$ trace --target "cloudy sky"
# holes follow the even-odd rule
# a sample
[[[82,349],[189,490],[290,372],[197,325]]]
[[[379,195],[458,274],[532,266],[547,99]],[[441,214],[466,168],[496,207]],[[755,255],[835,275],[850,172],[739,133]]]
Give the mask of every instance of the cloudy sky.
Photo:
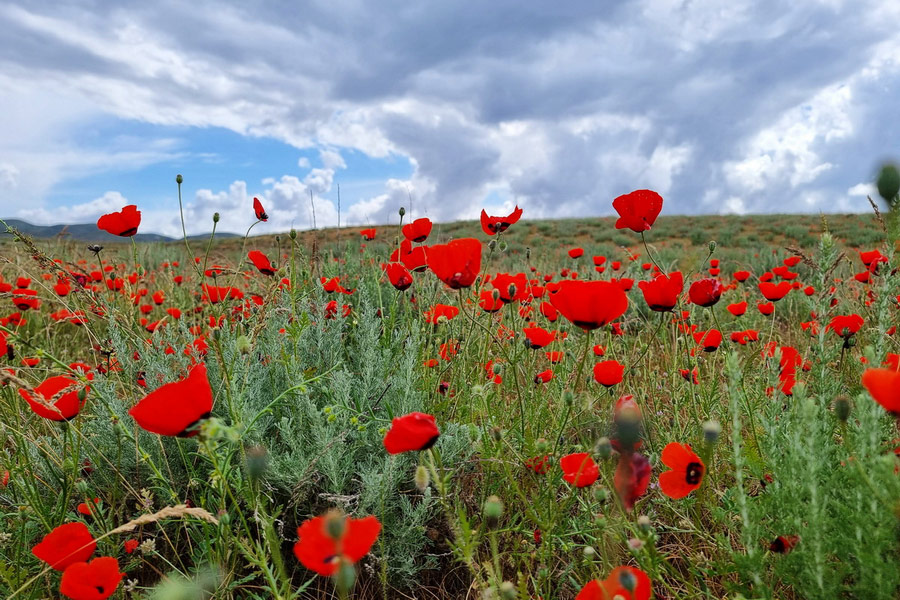
[[[337,225],[339,183],[342,224],[394,223],[399,205],[436,220],[476,219],[483,206],[496,215],[521,205],[527,218],[609,215],[613,197],[640,188],[653,188],[665,198],[664,214],[863,211],[877,165],[900,154],[900,3],[895,0],[806,0],[791,3],[762,0],[411,1],[207,2],[76,1],[0,3],[0,215],[39,223],[86,222],[133,202],[144,212],[142,231],[181,234],[174,174],[183,173],[188,232],[209,231],[213,211],[221,212],[223,231],[243,232],[252,222],[252,196],[261,197],[271,218],[258,232],[311,227],[310,192],[319,227]]]

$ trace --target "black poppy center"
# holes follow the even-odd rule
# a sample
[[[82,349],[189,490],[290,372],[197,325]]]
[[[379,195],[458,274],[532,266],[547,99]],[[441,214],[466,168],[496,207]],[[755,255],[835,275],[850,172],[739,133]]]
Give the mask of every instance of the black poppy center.
[[[130,237],[136,234],[138,229],[137,227],[133,227],[133,228],[126,229],[126,230],[119,234],[119,236],[124,237]]]
[[[429,449],[434,446],[439,437],[439,433],[438,435],[435,435],[425,442],[419,449],[420,450],[425,450]]]
[[[193,429],[200,421],[207,419],[211,416],[211,412],[204,412],[199,418],[187,425],[183,431],[175,436],[184,438],[191,437],[197,434],[199,430]]]
[[[703,467],[701,463],[696,462],[692,462],[687,465],[685,481],[689,484],[695,485],[700,483],[703,473]]]
[[[101,596],[102,595],[103,595],[105,591],[103,586],[98,586],[100,585],[96,586],[95,587],[95,588]]]

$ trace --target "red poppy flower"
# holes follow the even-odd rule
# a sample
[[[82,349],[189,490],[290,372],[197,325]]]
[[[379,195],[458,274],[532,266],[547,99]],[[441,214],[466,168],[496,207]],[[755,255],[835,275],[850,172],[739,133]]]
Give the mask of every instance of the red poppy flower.
[[[642,281],[637,284],[642,292],[645,300],[651,310],[661,312],[671,311],[676,304],[684,286],[682,272],[675,271],[667,276],[661,274],[655,277],[650,281]]]
[[[436,276],[452,289],[458,289],[471,286],[480,272],[481,263],[482,245],[480,240],[473,238],[461,238],[445,244],[427,247],[425,251],[428,266]]]
[[[425,312],[424,314],[427,323],[438,324],[441,322],[439,320],[442,316],[447,321],[451,320],[458,315],[460,310],[458,307],[450,305],[436,304],[433,309]]]
[[[693,336],[696,342],[703,347],[704,351],[709,352],[715,351],[720,346],[722,339],[722,335],[720,331],[716,329],[711,329],[707,331],[699,331],[694,333]]]
[[[426,218],[419,218],[406,225],[403,226],[401,231],[405,239],[413,242],[420,243],[425,241],[430,234],[433,225],[430,219]]]
[[[540,349],[552,343],[556,338],[556,331],[551,332],[539,327],[527,327],[522,329],[525,336],[525,345],[533,349]]]
[[[263,207],[260,201],[257,197],[254,197],[253,202],[253,206],[256,218],[260,221],[267,222],[268,216]]]
[[[490,281],[490,285],[500,293],[500,299],[505,303],[510,303],[516,300],[523,301],[527,301],[529,292],[528,280],[525,274],[521,273],[514,275],[507,273],[497,273]]]
[[[867,369],[862,376],[862,384],[873,398],[877,402],[888,412],[896,417],[900,418],[900,372],[894,370],[877,368],[875,369]]]
[[[97,224],[98,228],[116,236],[125,237],[130,237],[136,234],[141,221],[141,212],[137,210],[137,205],[127,205],[119,212],[115,212],[104,215],[99,218]]]
[[[758,286],[760,291],[767,300],[772,301],[777,301],[783,298],[791,291],[792,287],[788,281],[782,281],[776,284],[769,281],[759,282]]]
[[[539,310],[541,314],[551,322],[555,322],[559,316],[557,309],[553,306],[551,302],[546,301],[542,301],[539,306]]]
[[[96,542],[84,523],[77,521],[58,526],[50,532],[36,545],[32,549],[32,554],[56,570],[64,571],[70,564],[87,561],[96,549]]]
[[[846,339],[857,333],[864,323],[864,319],[859,314],[853,314],[849,315],[838,315],[834,317],[826,327],[826,331],[830,329],[838,336]]]
[[[567,280],[559,283],[557,291],[551,295],[550,302],[563,316],[575,325],[585,330],[592,330],[605,326],[619,317],[627,311],[628,303],[626,294],[617,284],[603,281],[591,281]]]
[[[789,553],[796,545],[800,540],[800,536],[796,535],[790,535],[788,536],[779,536],[770,543],[769,549],[771,552],[783,554]]]
[[[79,391],[77,381],[65,375],[61,375],[48,378],[33,390],[44,402],[39,401],[29,391],[19,388],[19,393],[35,413],[44,418],[56,421],[68,420],[76,416],[85,403],[89,387],[85,387],[83,391]],[[52,405],[57,411],[49,406],[53,398],[68,387],[72,390],[62,394]]]
[[[599,476],[599,468],[588,453],[574,453],[562,457],[560,460],[560,465],[563,471],[563,479],[579,488],[590,486],[596,481]]]
[[[131,538],[125,541],[123,545],[125,550],[126,554],[132,554],[139,545],[139,540]]]
[[[724,287],[718,279],[712,278],[706,278],[694,282],[689,289],[689,297],[691,302],[703,307],[709,307],[714,305],[719,301],[721,294],[725,291]]]
[[[775,306],[773,302],[769,302],[765,303],[759,302],[757,305],[759,312],[763,315],[767,316],[773,314],[775,309]]]
[[[367,229],[360,230],[360,234],[365,240],[370,241],[375,239],[376,235],[376,228],[369,228]]]
[[[275,274],[276,269],[272,266],[268,257],[263,252],[256,250],[248,252],[248,257],[256,268],[258,269],[260,273],[271,276]]]
[[[323,576],[331,576],[337,572],[342,562],[356,563],[368,553],[378,537],[382,525],[374,515],[360,519],[331,515],[325,515],[312,518],[303,522],[297,531],[299,540],[294,544],[294,554],[304,566]],[[336,527],[328,522],[332,519],[345,520],[342,526],[339,522]],[[342,532],[338,538],[332,537],[333,529]]]
[[[390,282],[398,291],[403,291],[409,288],[413,283],[413,278],[408,268],[403,263],[395,262],[385,263],[381,265],[382,269],[387,275]]]
[[[100,557],[88,562],[78,562],[73,564],[64,571],[60,583],[60,593],[73,600],[104,600],[114,593],[124,574],[119,571],[118,561],[112,557]]]
[[[734,278],[739,282],[744,282],[750,277],[751,273],[748,271],[743,270],[741,271],[737,271],[733,273]]]
[[[614,483],[616,490],[626,509],[630,511],[633,507],[636,500],[646,492],[650,481],[651,467],[648,459],[639,452],[621,454],[615,474]]]
[[[736,316],[740,316],[745,314],[748,304],[746,301],[741,301],[743,302],[729,304],[726,308],[732,315]]]
[[[649,600],[652,592],[652,584],[648,575],[640,569],[628,566],[621,566],[615,568],[604,581],[592,580],[585,585],[574,600],[613,600],[617,598],[624,600]]]
[[[498,311],[506,304],[501,300],[499,290],[482,290],[480,294],[479,306],[486,312],[491,313]]]
[[[213,395],[207,376],[207,369],[205,363],[198,363],[190,371],[185,379],[163,385],[145,397],[129,410],[129,414],[133,417],[139,426],[149,432],[167,436],[190,437],[197,434],[196,430],[189,431],[194,425],[210,416],[213,405]]]
[[[702,461],[689,445],[675,442],[671,442],[663,449],[661,457],[663,463],[671,469],[660,474],[659,481],[660,488],[664,494],[674,499],[679,499],[684,497],[700,486],[705,472],[705,466]]]
[[[575,259],[579,258],[584,255],[584,250],[581,248],[573,248],[568,251],[569,258]],[[565,276],[567,275],[562,275]]]
[[[650,190],[637,190],[618,197],[613,202],[613,207],[620,216],[615,225],[616,229],[628,228],[638,233],[649,230],[662,210],[663,198],[658,194]]]
[[[418,412],[414,412],[403,416],[394,418],[391,427],[386,434],[383,441],[385,448],[389,454],[397,454],[410,451],[419,451],[431,448],[438,440],[440,433],[436,425],[434,416]]]
[[[41,303],[37,296],[37,290],[29,289],[18,289],[12,293],[12,302],[19,310],[23,311],[31,309],[37,309],[40,307]]]
[[[422,246],[413,247],[411,241],[404,239],[401,243],[399,249],[392,252],[389,260],[392,262],[402,262],[410,271],[417,272],[423,272],[427,267],[426,262],[426,247]]]
[[[488,235],[493,235],[505,231],[510,226],[518,221],[523,213],[522,209],[516,206],[514,211],[507,216],[502,217],[488,216],[484,208],[481,213],[481,223],[483,231]]]
[[[611,387],[621,382],[623,378],[624,370],[625,366],[615,360],[607,360],[595,364],[593,370],[594,380],[606,387]]]
[[[537,374],[534,378],[534,382],[537,384],[543,383],[547,383],[552,380],[554,374],[551,368]]]

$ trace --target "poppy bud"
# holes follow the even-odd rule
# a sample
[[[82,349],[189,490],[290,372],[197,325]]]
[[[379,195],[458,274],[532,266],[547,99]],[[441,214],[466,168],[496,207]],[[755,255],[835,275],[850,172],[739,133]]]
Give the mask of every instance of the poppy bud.
[[[491,431],[492,439],[493,437],[494,441],[499,442],[502,440],[502,429],[499,427],[494,427]]]
[[[570,407],[574,404],[574,393],[570,390],[565,390],[563,394],[563,401],[565,406]]]
[[[405,216],[406,212],[405,208],[401,206],[399,209],[399,215],[401,218]]]
[[[325,518],[325,530],[328,536],[335,540],[342,540],[346,532],[346,524],[347,520],[344,516],[343,513],[336,509],[328,512]]]
[[[517,290],[517,289],[514,283],[510,283],[507,289],[509,299],[510,298],[515,298]]]
[[[335,582],[338,589],[347,591],[351,589],[355,583],[356,575],[355,567],[352,562],[342,560],[339,568],[335,576]]]
[[[176,183],[180,185],[183,181],[183,177],[181,174],[177,174],[175,179],[176,181]]]
[[[430,475],[426,467],[422,465],[418,465],[415,472],[414,481],[417,488],[420,492],[424,492],[428,487],[430,482]]]
[[[833,406],[836,417],[844,424],[848,419],[852,408],[850,399],[846,396],[842,395],[835,398]]]
[[[545,454],[550,450],[550,445],[548,441],[544,438],[540,438],[535,442],[535,447],[536,451],[540,454]]]
[[[297,234],[296,230],[292,228],[289,233],[289,236],[291,240],[295,240],[297,236]]]
[[[496,363],[491,366],[491,370],[493,371],[494,375],[501,375],[503,371],[503,367],[501,363]]]
[[[607,458],[611,455],[612,449],[611,441],[608,437],[604,436],[597,440],[594,447],[594,454],[601,458]]]
[[[213,215],[213,221],[214,223],[218,223],[220,219],[220,214],[217,212],[216,211]]]
[[[238,351],[241,355],[246,355],[250,353],[251,349],[251,344],[249,339],[244,335],[239,335],[236,341],[236,347]]]
[[[497,240],[493,239],[489,241],[488,246],[491,251],[494,251],[497,245],[496,241]]]
[[[507,250],[508,246],[507,242],[505,240],[501,240],[499,244],[499,248],[501,252],[505,252]]]
[[[609,493],[604,487],[594,486],[593,493],[595,501],[602,504],[606,502],[609,498]]]
[[[717,242],[715,240],[711,240],[708,245],[709,252],[712,253],[714,252],[717,246]]]
[[[77,481],[75,486],[78,493],[83,496],[87,496],[90,489],[89,484],[83,480]]]
[[[517,597],[517,591],[514,584],[509,581],[504,581],[500,587],[500,596],[502,600],[515,600]]]
[[[900,172],[895,164],[887,164],[882,167],[877,178],[876,184],[879,194],[882,198],[891,203],[900,191]]]
[[[246,467],[249,477],[254,480],[259,479],[265,472],[268,465],[267,452],[265,448],[261,446],[255,446],[248,449],[246,455]]]
[[[716,443],[721,432],[721,426],[716,420],[708,420],[703,425],[703,432],[705,441],[709,444],[714,444]]]
[[[500,292],[499,290],[495,288],[492,292],[492,298],[495,303],[500,299]]]
[[[585,546],[582,551],[585,558],[589,560],[592,560],[596,554],[596,550],[591,546]]]
[[[498,526],[499,520],[503,513],[504,506],[500,498],[495,495],[491,495],[485,502],[483,509],[483,513],[487,526],[492,529]]]

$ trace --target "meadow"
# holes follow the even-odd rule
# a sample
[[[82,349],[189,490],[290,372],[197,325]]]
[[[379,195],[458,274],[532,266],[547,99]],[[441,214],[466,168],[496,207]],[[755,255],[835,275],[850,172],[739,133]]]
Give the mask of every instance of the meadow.
[[[896,209],[857,215],[668,216],[640,193],[616,206],[623,218],[529,221],[527,214],[434,225],[401,209],[393,225],[171,243],[129,243],[133,214],[117,213],[98,224],[125,234],[121,244],[91,245],[66,239],[33,240],[10,229],[0,242],[0,592],[7,598],[310,598],[777,599],[897,598],[900,585],[898,564],[900,367]],[[268,218],[261,205],[246,209],[258,219]]]

